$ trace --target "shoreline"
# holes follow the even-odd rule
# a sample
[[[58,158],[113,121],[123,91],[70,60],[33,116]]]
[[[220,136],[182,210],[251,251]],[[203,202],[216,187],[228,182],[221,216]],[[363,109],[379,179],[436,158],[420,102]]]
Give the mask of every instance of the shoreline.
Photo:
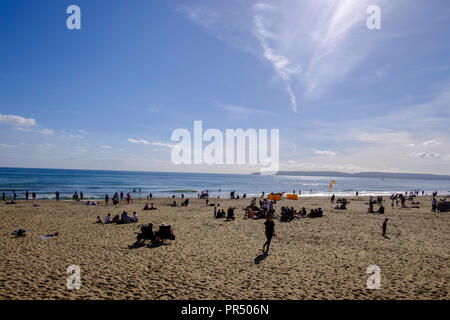
[[[325,195],[328,192],[323,192],[308,194],[297,195],[299,199],[317,198],[330,198],[333,194],[337,197],[360,198],[365,197],[369,198],[371,196],[375,197],[380,196],[388,198],[393,194],[405,194],[405,192],[387,192],[382,191],[378,192],[365,192],[356,196],[354,192],[331,192]],[[104,202],[104,197],[84,196],[82,200],[74,200],[68,197],[60,198],[60,200],[56,200],[56,197],[48,198],[43,197],[35,199],[16,198],[16,201],[61,201],[72,201],[77,202],[89,201]],[[175,199],[191,199],[203,200],[205,199],[200,199],[196,196],[189,196],[189,194],[184,194],[184,198],[181,197],[181,194],[173,194],[169,196],[153,196],[150,200],[143,196],[141,197],[132,197],[133,200],[147,200],[149,201],[153,199],[173,199],[172,195],[175,195]],[[252,198],[263,199],[262,195],[251,194],[247,194],[247,198],[233,199],[236,200],[251,200]],[[437,197],[450,197],[450,191],[446,193],[438,191]],[[416,197],[432,197],[432,190],[423,195],[421,194],[412,196]],[[232,200],[231,198],[218,197],[214,196],[210,196],[209,199]],[[5,201],[9,201],[13,200],[13,196],[7,196]],[[115,193],[111,193],[110,198],[111,202],[112,195]],[[267,198],[267,192],[263,198]],[[285,195],[282,199],[286,200]],[[126,201],[125,197],[124,199],[120,201]],[[289,195],[293,193],[285,193]],[[410,197],[409,193],[406,197]]]

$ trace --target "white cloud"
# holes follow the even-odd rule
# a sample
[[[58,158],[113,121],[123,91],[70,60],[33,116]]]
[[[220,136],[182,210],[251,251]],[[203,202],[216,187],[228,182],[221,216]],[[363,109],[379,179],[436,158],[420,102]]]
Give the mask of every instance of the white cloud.
[[[296,112],[299,101],[319,98],[331,87],[337,84],[365,60],[383,37],[367,36],[366,20],[368,16],[366,10],[368,6],[373,4],[372,0],[282,1],[267,0],[263,2],[257,2],[252,5],[239,1],[233,2],[233,10],[229,10],[228,2],[208,2],[202,7],[198,6],[192,7],[184,6],[181,11],[193,21],[203,27],[214,36],[236,49],[248,52],[269,63],[275,72],[276,78],[282,82],[284,90],[287,92],[292,110]],[[390,2],[383,3],[383,15],[389,14],[395,5]],[[387,70],[378,70],[376,77],[386,76]]]
[[[331,151],[324,151],[318,150],[314,152],[315,154],[320,155],[324,155],[331,156],[336,155],[336,153]]]
[[[108,149],[111,149],[112,147],[108,145],[103,145],[99,147],[102,149],[106,149],[104,150]]]
[[[443,156],[441,154],[429,153],[421,152],[419,153],[409,153],[408,155],[409,157],[420,158],[439,158]]]
[[[43,130],[39,130],[38,132],[44,135],[53,135],[54,133],[54,131],[50,129],[41,129]]]
[[[194,7],[186,6],[178,6],[176,11],[181,12],[185,14],[194,22],[204,27],[207,27],[217,22],[218,16],[217,12],[213,11],[214,10],[209,10],[206,8],[198,6]]]
[[[237,117],[241,118],[245,118],[255,116],[268,116],[272,117],[277,115],[275,113],[263,110],[248,108],[240,106],[232,105],[220,105],[221,108],[232,114]]]
[[[18,127],[13,127],[13,130],[23,132],[32,132],[33,130],[28,128]]]
[[[166,143],[160,142],[152,142],[151,145],[155,146],[159,146],[168,148],[172,148],[177,146],[177,144]]]
[[[147,144],[145,145],[149,144],[149,142],[145,140],[141,139],[143,140],[138,140],[129,138],[128,141],[128,142],[138,144]]]
[[[0,123],[5,123],[9,124],[13,126],[24,127],[33,126],[37,125],[35,119],[31,118],[25,118],[21,116],[13,115],[6,115],[0,114]]]
[[[256,10],[265,11],[275,11],[276,9],[273,5],[266,3],[257,3],[252,7]]]
[[[78,134],[67,134],[63,132],[63,135],[62,133],[61,138],[77,139],[83,139],[83,136],[82,136]]]
[[[441,144],[441,143],[435,140],[431,140],[423,142],[423,145],[426,146],[433,146]]]
[[[264,28],[263,23],[261,17],[256,15],[254,18],[255,29],[254,32],[263,50],[263,57],[270,62],[274,68],[276,72],[283,80],[290,98],[292,110],[295,112],[297,111],[297,105],[296,98],[289,83],[290,77],[298,72],[298,68],[292,69],[289,65],[289,61],[286,57],[275,52],[275,50],[268,45],[268,40],[277,38],[276,36],[268,31]]]

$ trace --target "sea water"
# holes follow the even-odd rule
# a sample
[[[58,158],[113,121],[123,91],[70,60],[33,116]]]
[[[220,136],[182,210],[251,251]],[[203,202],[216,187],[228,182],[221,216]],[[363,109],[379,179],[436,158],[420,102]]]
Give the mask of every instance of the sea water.
[[[83,193],[85,199],[103,199],[107,193],[110,197],[116,192],[130,192],[133,198],[144,198],[150,193],[155,197],[170,197],[174,194],[178,199],[182,193],[186,197],[196,197],[199,192],[208,190],[211,197],[229,197],[231,191],[235,191],[237,195],[260,196],[262,192],[269,193],[285,192],[289,193],[301,191],[301,196],[328,196],[334,192],[337,196],[355,195],[355,191],[359,191],[359,195],[389,195],[393,193],[417,190],[424,191],[429,194],[437,190],[440,195],[450,194],[450,180],[403,179],[379,178],[292,176],[277,175],[269,176],[233,174],[175,173],[115,171],[82,170],[40,169],[8,168],[0,168],[0,193],[5,192],[8,198],[12,198],[12,190],[16,191],[18,199],[23,199],[26,189],[30,192],[36,192],[39,199],[54,199],[56,190],[60,192],[60,199],[71,199],[75,191]],[[335,180],[336,184],[329,190],[331,180]]]

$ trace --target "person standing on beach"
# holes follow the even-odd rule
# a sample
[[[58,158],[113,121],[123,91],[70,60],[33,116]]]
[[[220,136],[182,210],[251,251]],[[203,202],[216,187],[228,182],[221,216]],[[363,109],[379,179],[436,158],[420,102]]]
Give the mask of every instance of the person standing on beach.
[[[109,197],[107,193],[105,196],[105,205],[107,205],[109,200]]]
[[[435,197],[433,197],[432,200],[432,210],[430,211],[435,212],[436,212],[437,205],[437,201]]]
[[[17,197],[15,190],[13,190],[13,200],[16,201],[16,197]]]
[[[387,221],[389,220],[386,218],[383,223],[382,228],[382,236],[385,237],[386,237]]]
[[[29,192],[30,191],[26,190],[25,195],[25,199],[28,200],[29,196]]]
[[[277,236],[275,234],[275,224],[273,220],[273,215],[271,214],[269,214],[264,224],[265,226],[265,233],[267,240],[264,244],[263,247],[262,252],[265,254],[267,254],[269,250],[270,244],[273,236]]]
[[[2,200],[5,201],[6,201],[6,195],[4,191],[2,194]]]
[[[60,198],[59,195],[60,197],[59,191],[57,191],[55,192],[56,198],[56,199],[58,202]]]

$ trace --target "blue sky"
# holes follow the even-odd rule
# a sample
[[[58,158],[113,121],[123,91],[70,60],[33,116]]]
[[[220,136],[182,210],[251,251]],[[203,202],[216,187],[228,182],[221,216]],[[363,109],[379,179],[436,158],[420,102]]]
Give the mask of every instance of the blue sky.
[[[176,166],[170,162],[171,134],[177,128],[193,129],[193,120],[203,120],[203,128],[231,129],[244,128],[280,129],[280,158],[282,170],[399,171],[450,174],[450,40],[450,4],[446,1],[309,0],[301,1],[126,1],[29,1],[17,0],[0,2],[0,166],[163,171],[227,172],[241,173],[255,171],[251,166],[204,165]],[[74,3],[81,8],[81,30],[68,30],[66,8]],[[373,3],[381,8],[381,30],[368,30],[366,8]]]

